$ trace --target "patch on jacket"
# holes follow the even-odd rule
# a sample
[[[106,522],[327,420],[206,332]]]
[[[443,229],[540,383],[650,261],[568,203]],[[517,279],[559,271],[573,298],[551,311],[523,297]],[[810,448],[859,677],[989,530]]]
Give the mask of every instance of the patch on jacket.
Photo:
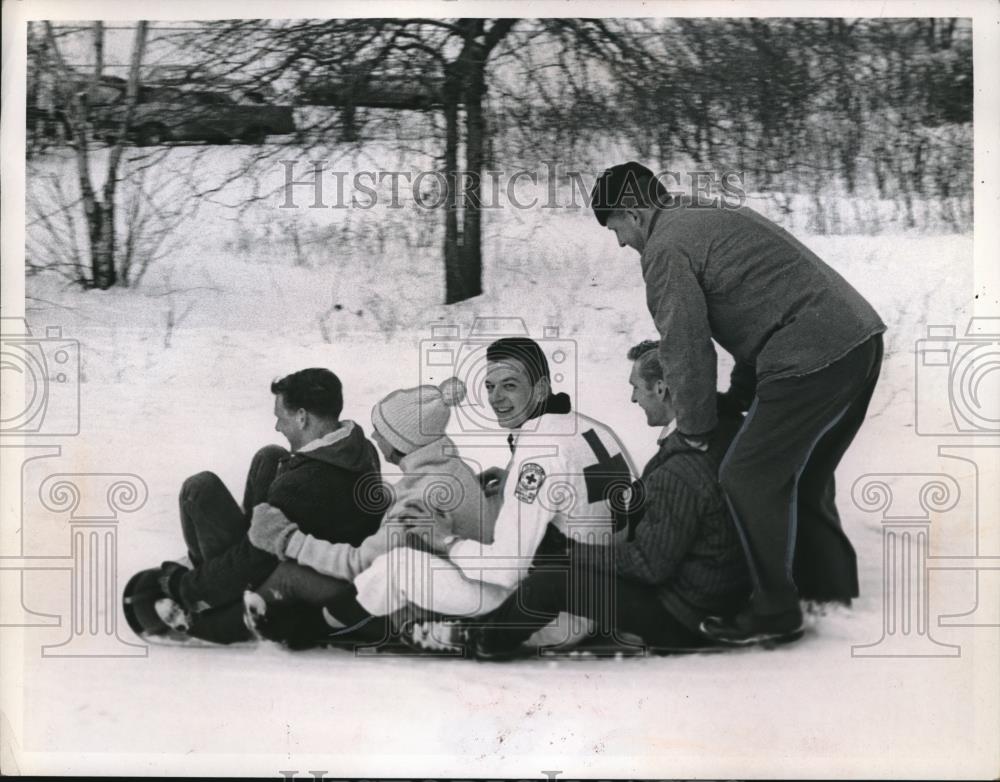
[[[544,469],[538,464],[529,462],[522,465],[519,475],[517,485],[515,491],[515,495],[520,501],[528,503],[533,503],[536,498],[540,488],[546,477]]]

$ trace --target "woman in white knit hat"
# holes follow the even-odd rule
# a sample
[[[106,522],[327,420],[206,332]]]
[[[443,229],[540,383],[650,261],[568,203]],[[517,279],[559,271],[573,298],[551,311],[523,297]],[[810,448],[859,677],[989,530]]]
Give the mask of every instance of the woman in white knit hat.
[[[395,391],[374,406],[372,411],[373,439],[389,462],[398,465],[404,476],[392,487],[394,502],[387,512],[384,522],[433,523],[437,535],[492,541],[496,510],[483,494],[480,480],[459,456],[457,447],[445,432],[453,408],[465,398],[465,385],[455,377],[437,387],[425,386]]]

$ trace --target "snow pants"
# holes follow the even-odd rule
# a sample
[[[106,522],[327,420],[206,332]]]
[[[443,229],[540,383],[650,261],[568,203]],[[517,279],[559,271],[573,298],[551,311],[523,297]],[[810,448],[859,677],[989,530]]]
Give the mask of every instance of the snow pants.
[[[720,481],[738,529],[748,559],[754,590],[751,609],[760,616],[798,610],[798,599],[848,602],[859,593],[855,551],[843,530],[835,503],[835,470],[862,425],[879,375],[883,356],[882,336],[874,335],[828,367],[805,375],[761,383],[741,428],[721,464]]]
[[[260,449],[254,456],[247,476],[241,508],[219,477],[211,472],[201,472],[187,479],[180,490],[179,503],[182,532],[193,568],[181,581],[181,596],[187,608],[197,611],[218,607],[241,599],[244,589],[256,587],[274,571],[279,561],[276,556],[253,547],[247,538],[253,507],[265,501],[270,486],[276,476],[279,460],[288,455],[284,448],[272,445]]]

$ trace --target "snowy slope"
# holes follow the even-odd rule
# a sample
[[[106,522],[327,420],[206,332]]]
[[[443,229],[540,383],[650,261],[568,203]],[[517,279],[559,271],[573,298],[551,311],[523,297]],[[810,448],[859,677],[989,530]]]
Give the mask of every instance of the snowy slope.
[[[931,323],[965,323],[970,313],[972,241],[967,235],[801,236],[860,289],[890,324],[884,373],[865,426],[838,473],[843,522],[859,553],[863,592],[855,607],[817,620],[802,643],[779,650],[667,659],[530,661],[507,665],[401,658],[356,659],[346,652],[288,653],[275,648],[185,649],[155,647],[138,659],[52,659],[38,650],[65,637],[67,627],[5,632],[5,655],[23,653],[23,714],[11,707],[3,727],[20,772],[265,774],[325,769],[329,775],[457,776],[632,775],[971,775],[997,768],[996,694],[982,690],[997,681],[997,629],[938,628],[934,616],[968,610],[976,599],[970,573],[935,575],[931,597],[932,635],[963,650],[955,659],[857,659],[850,648],[879,640],[882,624],[882,535],[879,516],[854,506],[849,488],[862,473],[956,470],[938,458],[935,441],[913,435],[914,343]],[[34,328],[56,325],[81,344],[81,435],[64,441],[62,454],[24,467],[23,551],[45,557],[69,553],[66,519],[42,508],[35,487],[51,472],[125,472],[141,475],[150,493],[142,511],[120,517],[119,588],[127,574],[183,552],[174,497],[185,475],[211,468],[237,493],[253,450],[280,437],[272,430],[270,379],[307,365],[329,365],[345,381],[346,415],[369,427],[370,405],[395,388],[420,383],[420,345],[436,323],[469,327],[476,316],[522,317],[534,336],[553,326],[574,343],[578,362],[563,386],[575,394],[578,408],[612,424],[639,464],[653,453],[656,436],[628,400],[626,349],[655,332],[645,307],[638,259],[582,211],[499,210],[488,215],[485,296],[450,308],[440,306],[442,282],[433,223],[411,211],[280,213],[271,202],[235,221],[203,208],[185,231],[183,247],[150,271],[140,289],[81,293],[48,274],[28,278],[29,320]],[[25,575],[24,595],[32,610],[68,616],[71,583],[65,571]],[[968,540],[968,492],[959,508],[942,516],[938,541],[961,553]],[[504,450],[468,445],[463,454],[483,465],[503,461]],[[289,233],[309,237],[307,265],[296,265]]]

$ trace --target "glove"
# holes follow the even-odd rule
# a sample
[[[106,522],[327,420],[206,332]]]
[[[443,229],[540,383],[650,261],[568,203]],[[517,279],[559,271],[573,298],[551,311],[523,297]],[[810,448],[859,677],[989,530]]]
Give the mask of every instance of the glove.
[[[405,536],[406,545],[410,548],[440,556],[447,557],[452,546],[457,540],[456,536],[443,534],[436,525],[429,529],[425,526],[408,529]]]
[[[183,604],[180,594],[180,582],[185,573],[189,572],[189,569],[177,562],[171,561],[166,561],[161,565],[160,574],[157,580],[162,593],[176,602]]]
[[[490,467],[479,474],[478,478],[482,487],[485,497],[492,497],[498,494],[502,485],[507,475],[507,471],[499,467]]]
[[[263,502],[254,508],[248,533],[249,540],[257,548],[275,555],[280,559],[286,559],[285,550],[292,535],[299,530],[298,526],[287,518],[281,510]]]

